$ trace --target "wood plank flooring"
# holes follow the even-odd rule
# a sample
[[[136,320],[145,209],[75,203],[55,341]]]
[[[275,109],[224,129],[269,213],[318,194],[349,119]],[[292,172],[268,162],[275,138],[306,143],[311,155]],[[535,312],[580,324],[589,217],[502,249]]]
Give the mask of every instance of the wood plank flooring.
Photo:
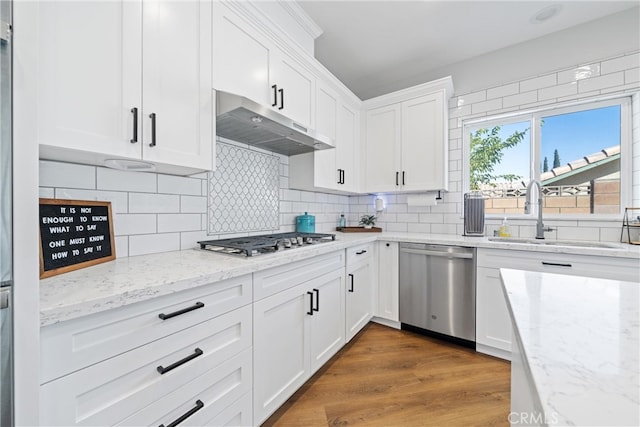
[[[510,363],[458,346],[405,331],[400,331],[371,322],[354,340],[346,346],[265,422],[262,426],[347,426],[351,425],[372,426],[507,426],[510,407]]]

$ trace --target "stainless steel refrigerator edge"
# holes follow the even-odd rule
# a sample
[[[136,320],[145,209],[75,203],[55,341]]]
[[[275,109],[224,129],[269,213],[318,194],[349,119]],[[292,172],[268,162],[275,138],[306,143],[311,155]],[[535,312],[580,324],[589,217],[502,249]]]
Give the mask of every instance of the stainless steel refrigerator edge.
[[[399,274],[400,292],[400,321],[403,327],[415,327],[425,332],[433,332],[442,337],[452,337],[454,341],[472,347],[475,342],[475,248],[411,243],[400,243],[400,270]]]
[[[12,159],[12,146],[11,115],[12,99],[11,92],[12,88],[11,81],[12,62],[11,41],[11,1],[0,1],[0,427],[13,426],[13,330],[12,297],[11,293],[13,281],[12,208],[12,190],[13,186]]]

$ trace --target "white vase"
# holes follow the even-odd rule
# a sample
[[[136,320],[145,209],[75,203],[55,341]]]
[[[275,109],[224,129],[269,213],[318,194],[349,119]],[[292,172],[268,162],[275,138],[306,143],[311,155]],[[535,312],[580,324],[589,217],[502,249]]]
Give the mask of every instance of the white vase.
[[[372,227],[372,225],[364,225],[364,228],[367,229],[371,229]]]

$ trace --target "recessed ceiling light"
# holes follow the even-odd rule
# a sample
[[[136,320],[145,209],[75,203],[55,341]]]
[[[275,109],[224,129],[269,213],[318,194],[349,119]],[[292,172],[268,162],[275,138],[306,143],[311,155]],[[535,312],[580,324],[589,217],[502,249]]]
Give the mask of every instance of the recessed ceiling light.
[[[562,5],[558,4],[554,4],[556,5],[551,5],[546,7],[542,9],[536,13],[530,18],[530,22],[534,24],[539,24],[547,21],[557,15],[562,9]]]

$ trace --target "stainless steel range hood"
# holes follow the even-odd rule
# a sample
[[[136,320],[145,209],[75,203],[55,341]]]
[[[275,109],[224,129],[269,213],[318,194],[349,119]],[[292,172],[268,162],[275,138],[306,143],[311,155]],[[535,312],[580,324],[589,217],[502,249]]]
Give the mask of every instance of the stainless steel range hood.
[[[294,122],[290,119],[269,108],[244,97],[226,92],[217,91],[217,109],[216,132],[218,136],[289,156],[306,153],[317,150],[335,148],[334,142],[329,138]]]

